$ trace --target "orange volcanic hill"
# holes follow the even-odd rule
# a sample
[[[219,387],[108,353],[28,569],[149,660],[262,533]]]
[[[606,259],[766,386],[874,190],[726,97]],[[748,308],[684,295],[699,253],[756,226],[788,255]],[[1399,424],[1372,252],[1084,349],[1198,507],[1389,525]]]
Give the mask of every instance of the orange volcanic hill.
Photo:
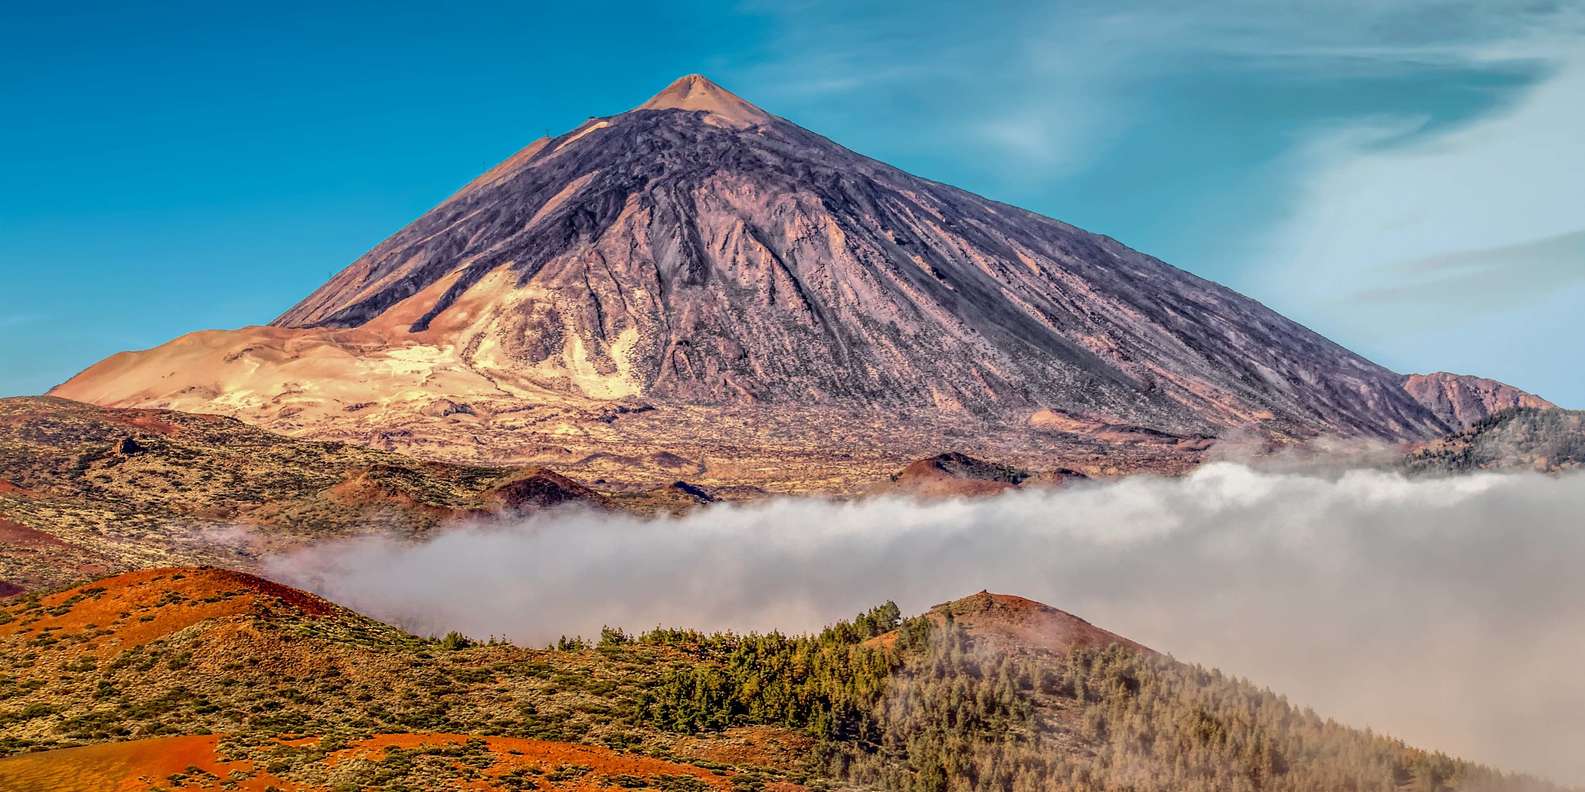
[[[122,574],[40,597],[36,616],[12,619],[0,625],[0,637],[35,635],[70,641],[76,650],[106,657],[155,641],[202,622],[243,616],[266,617],[295,616],[320,617],[342,610],[319,597],[248,574],[213,568],[156,568]]]

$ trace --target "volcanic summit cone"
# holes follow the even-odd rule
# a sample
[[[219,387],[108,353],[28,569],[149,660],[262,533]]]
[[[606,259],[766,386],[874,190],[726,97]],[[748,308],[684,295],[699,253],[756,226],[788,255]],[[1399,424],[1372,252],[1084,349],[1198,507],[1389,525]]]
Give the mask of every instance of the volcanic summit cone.
[[[703,77],[690,74],[634,109],[531,144],[389,238],[266,327],[191,334],[149,351],[112,356],[56,389],[54,394],[104,404],[224,412],[283,431],[388,440],[442,455],[460,445],[434,427],[461,426],[497,459],[549,448],[544,436],[599,438],[611,404],[674,407],[709,431],[730,431],[700,410],[757,409],[756,431],[787,416],[788,432],[809,426],[808,412],[916,411],[1020,428],[1037,409],[1180,434],[1213,434],[1248,425],[1291,436],[1324,433],[1400,438],[1439,434],[1447,426],[1402,389],[1401,378],[1247,298],[1099,235],[886,166],[759,109]],[[540,441],[510,445],[500,433],[538,426]]]

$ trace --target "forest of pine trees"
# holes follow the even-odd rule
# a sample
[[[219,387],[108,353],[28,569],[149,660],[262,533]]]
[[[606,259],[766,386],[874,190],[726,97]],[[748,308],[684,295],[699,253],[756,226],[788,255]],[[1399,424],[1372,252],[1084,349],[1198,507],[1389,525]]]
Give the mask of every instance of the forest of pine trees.
[[[924,617],[901,620],[891,602],[813,636],[707,634],[660,630],[631,640],[696,646],[702,662],[676,671],[643,698],[639,717],[665,731],[697,732],[756,723],[802,728],[819,741],[810,774],[864,786],[921,792],[1064,790],[1188,791],[1333,790],[1340,792],[1551,790],[1559,788],[1527,777],[1510,776],[1326,720],[1272,693],[1212,671],[1118,646],[1059,655],[1036,651],[999,651],[976,646],[970,634],[947,618],[939,625]],[[871,640],[896,630],[896,640]]]

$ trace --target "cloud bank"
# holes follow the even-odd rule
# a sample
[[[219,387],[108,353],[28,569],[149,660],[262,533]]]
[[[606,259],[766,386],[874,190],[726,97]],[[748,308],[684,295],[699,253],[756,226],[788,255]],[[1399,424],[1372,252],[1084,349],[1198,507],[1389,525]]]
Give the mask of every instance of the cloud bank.
[[[269,574],[422,633],[456,630],[540,645],[562,634],[595,634],[605,623],[638,630],[662,624],[738,630],[810,630],[889,598],[911,612],[982,589],[1021,594],[1065,609],[1163,651],[1256,680],[1319,712],[1469,758],[1585,782],[1585,680],[1577,671],[1585,655],[1585,476],[1488,475],[1413,482],[1382,471],[1315,473],[1265,471],[1219,462],[1176,480],[1140,478],[1052,491],[1017,491],[994,499],[925,503],[892,499],[842,503],[804,498],[702,509],[684,517],[648,520],[586,512],[549,513],[516,524],[466,527],[415,545],[371,537],[325,545],[268,561]]]

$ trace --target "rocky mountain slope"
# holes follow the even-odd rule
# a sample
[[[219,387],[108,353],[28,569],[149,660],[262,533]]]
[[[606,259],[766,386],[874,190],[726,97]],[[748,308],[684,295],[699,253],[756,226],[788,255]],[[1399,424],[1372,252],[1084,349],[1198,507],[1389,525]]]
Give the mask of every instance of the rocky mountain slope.
[[[1455,434],[1420,444],[1411,449],[1400,464],[1405,471],[1420,474],[1452,474],[1482,471],[1533,471],[1553,473],[1585,469],[1585,412],[1521,407],[1494,414]]]
[[[1047,456],[1098,441],[1081,427],[1128,427],[1186,439],[1247,427],[1280,438],[1328,433],[1402,439],[1442,434],[1447,422],[1403,390],[1401,378],[1240,295],[1098,235],[894,169],[765,112],[696,75],[683,78],[640,107],[531,144],[386,240],[266,327],[193,333],[151,350],[113,356],[55,389],[54,394],[100,404],[220,412],[289,433],[354,440],[456,460],[547,464],[660,438],[647,452],[694,456],[743,447],[866,453],[907,445],[877,465],[940,453],[938,437],[949,431],[1003,439],[970,451],[999,458]],[[1192,464],[1196,449],[1182,448],[1139,462],[1161,468]],[[1054,412],[1073,417],[1071,430],[1049,431],[1026,422]],[[612,420],[634,423],[633,431],[609,432]]]
[[[981,593],[906,620],[890,602],[809,636],[709,634],[662,628],[636,637],[608,628],[596,644],[568,638],[547,649],[411,636],[313,596],[248,575],[205,568],[145,569],[34,598],[0,600],[0,758],[0,788],[77,792],[105,790],[586,789],[728,790],[871,789],[1083,790],[1390,789],[1534,791],[1555,789],[1328,722],[1266,690],[1160,656],[1067,614],[1027,600]]]
[[[1437,372],[1430,374],[1410,374],[1403,379],[1403,387],[1418,402],[1444,423],[1455,429],[1464,429],[1500,412],[1516,408],[1552,408],[1556,406],[1542,398],[1497,381],[1473,376]]]

